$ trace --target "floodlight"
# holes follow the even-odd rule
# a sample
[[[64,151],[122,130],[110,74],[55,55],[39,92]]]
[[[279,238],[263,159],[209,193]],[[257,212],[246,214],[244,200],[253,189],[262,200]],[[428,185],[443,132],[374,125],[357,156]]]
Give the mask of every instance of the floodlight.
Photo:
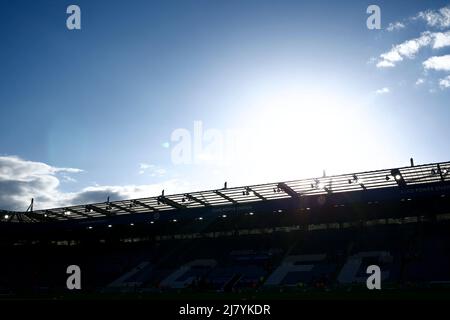
[[[391,176],[393,176],[399,187],[405,187],[406,185],[406,181],[405,181],[403,176],[399,169],[392,169],[391,172]]]

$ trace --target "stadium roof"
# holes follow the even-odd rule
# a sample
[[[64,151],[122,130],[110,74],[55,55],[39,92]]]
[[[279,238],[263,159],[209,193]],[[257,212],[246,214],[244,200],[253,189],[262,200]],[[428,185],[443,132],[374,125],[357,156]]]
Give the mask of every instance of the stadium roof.
[[[338,175],[280,182],[203,191],[189,193],[169,195],[163,195],[145,198],[87,204],[40,210],[30,210],[23,212],[2,211],[1,221],[29,222],[73,220],[143,213],[151,213],[193,208],[233,205],[287,198],[298,198],[312,195],[347,192],[392,187],[404,187],[438,182],[450,181],[450,162],[442,162],[422,165]]]

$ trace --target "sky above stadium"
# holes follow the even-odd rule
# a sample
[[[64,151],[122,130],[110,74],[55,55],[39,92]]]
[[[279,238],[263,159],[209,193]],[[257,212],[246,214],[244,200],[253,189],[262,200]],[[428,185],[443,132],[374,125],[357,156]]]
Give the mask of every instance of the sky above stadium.
[[[112,200],[159,195],[163,188],[166,194],[220,188],[226,180],[229,186],[235,186],[321,176],[323,168],[329,174],[369,170],[408,165],[411,156],[418,164],[449,160],[450,114],[450,4],[446,1],[266,1],[262,0],[222,1],[185,0],[181,1],[2,1],[0,5],[0,209],[25,210],[31,197],[38,208],[104,201],[108,195]],[[75,3],[81,8],[81,30],[68,30],[66,7]],[[381,30],[368,30],[366,9],[373,3],[381,8]]]

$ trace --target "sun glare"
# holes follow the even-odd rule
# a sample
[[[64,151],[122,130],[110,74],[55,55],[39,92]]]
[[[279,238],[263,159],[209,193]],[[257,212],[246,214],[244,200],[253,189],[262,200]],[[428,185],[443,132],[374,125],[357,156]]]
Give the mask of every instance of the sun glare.
[[[256,112],[254,108],[247,124],[248,138],[243,142],[243,146],[239,156],[240,164],[251,163],[251,166],[239,166],[233,169],[249,180],[254,181],[263,181],[273,179],[292,179],[303,177],[319,176],[325,168],[329,173],[336,173],[355,169],[355,163],[366,156],[364,151],[370,130],[370,123],[364,123],[368,115],[364,113],[364,109],[353,105],[351,97],[345,98],[338,94],[334,95],[311,91],[307,93],[291,91],[264,97],[263,101],[255,102]]]

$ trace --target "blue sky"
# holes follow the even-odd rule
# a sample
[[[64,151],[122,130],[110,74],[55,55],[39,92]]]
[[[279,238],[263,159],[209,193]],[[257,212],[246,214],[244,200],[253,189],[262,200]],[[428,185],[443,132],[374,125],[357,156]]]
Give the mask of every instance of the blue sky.
[[[229,185],[242,185],[321,175],[324,168],[329,174],[407,165],[410,155],[419,163],[449,160],[450,70],[446,56],[450,54],[450,18],[447,1],[232,1],[207,1],[195,0],[173,1],[1,1],[0,6],[0,208],[24,209],[29,198],[35,197],[38,207],[104,200],[108,194],[114,199],[156,195],[164,187],[167,193],[220,187],[226,179]],[[191,146],[191,161],[179,164],[174,158],[174,151],[181,140],[172,139],[180,132],[195,136],[194,129],[201,122],[203,148]],[[66,7],[76,3],[81,9],[81,30],[67,30],[66,25]],[[376,3],[381,9],[381,30],[368,30],[366,7]],[[230,151],[225,141],[231,136],[241,149]]]

